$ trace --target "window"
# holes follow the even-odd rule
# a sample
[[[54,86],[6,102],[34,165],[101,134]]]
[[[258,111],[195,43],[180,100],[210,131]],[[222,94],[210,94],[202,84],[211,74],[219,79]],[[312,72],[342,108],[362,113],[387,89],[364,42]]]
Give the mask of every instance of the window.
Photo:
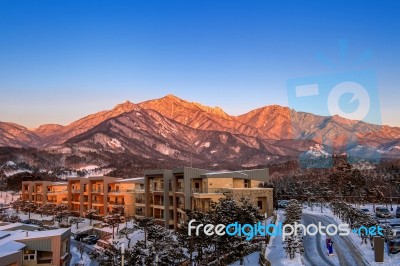
[[[263,209],[263,204],[262,200],[258,200],[257,205],[259,209]]]
[[[26,260],[35,260],[35,251],[33,250],[25,250],[24,253],[23,259]]]

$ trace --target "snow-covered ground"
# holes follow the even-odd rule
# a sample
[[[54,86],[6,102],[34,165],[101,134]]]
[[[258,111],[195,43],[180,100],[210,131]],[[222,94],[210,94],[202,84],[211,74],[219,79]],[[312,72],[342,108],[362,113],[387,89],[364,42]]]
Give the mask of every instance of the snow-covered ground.
[[[249,255],[244,257],[243,262],[243,264],[240,264],[240,261],[236,261],[235,263],[228,265],[231,266],[237,266],[241,265],[248,266],[259,265],[259,258],[260,254],[259,252],[255,252]]]
[[[356,233],[351,233],[349,238],[362,255],[366,264],[376,266],[381,265],[396,266],[400,265],[400,253],[396,254],[389,254],[385,251],[384,258],[384,263],[375,263],[374,251],[371,247],[370,243],[366,244],[361,244],[361,239]],[[324,208],[321,214],[321,207],[314,207],[312,211],[311,208],[306,206],[303,210],[303,213],[308,213],[314,215],[320,215],[328,217],[334,220],[337,224],[344,223],[338,217],[334,216],[330,209],[326,207]],[[374,216],[373,208],[373,204],[365,204],[367,205],[357,206],[353,205],[354,207],[363,208],[368,208]],[[392,223],[400,223],[400,219],[392,218],[387,220]],[[394,218],[395,216],[395,211],[397,206],[393,206],[393,211],[391,212]],[[385,248],[387,252],[387,245]],[[384,206],[382,205],[375,205],[378,206]],[[389,208],[390,211],[390,205]]]
[[[272,236],[268,245],[265,251],[265,256],[270,263],[274,266],[285,266],[289,265],[292,266],[303,265],[302,261],[301,260],[301,256],[297,253],[296,256],[292,261],[289,257],[287,257],[284,249],[284,245],[281,236]],[[280,210],[277,213],[277,217],[276,224],[277,224],[284,221],[284,211]]]
[[[71,232],[74,234],[87,231],[95,228],[98,230],[112,234],[112,228],[106,227],[101,228],[94,225],[102,223],[99,221],[93,220],[90,226],[90,219],[85,219],[80,223],[78,225],[78,229],[76,224],[71,225]],[[117,232],[127,226],[131,228],[134,226],[133,221],[129,221],[126,223],[122,223],[118,225],[120,226],[114,228],[114,240],[112,236],[101,239],[104,241],[110,243],[114,241],[118,242],[120,244],[124,243],[125,247],[128,247],[128,240],[126,237],[117,235]],[[72,259],[70,265],[74,265],[81,261],[81,255],[79,251],[79,241],[76,241],[71,238],[71,249]],[[97,266],[97,262],[92,262],[89,257],[89,252],[96,248],[101,248],[97,245],[88,245],[84,244],[84,252],[82,256],[83,265]],[[7,205],[13,200],[17,200],[19,196],[15,195],[10,191],[8,192],[0,192],[0,203]],[[144,233],[142,230],[138,230],[130,235],[131,239],[130,246],[132,247],[136,242],[140,240],[144,240]],[[30,219],[36,220],[47,221],[53,220],[53,216],[42,215],[35,213],[30,213]],[[29,220],[29,214],[21,211],[17,214],[15,210],[11,208],[6,210],[9,215],[17,215],[23,220]],[[54,227],[58,227],[59,226],[57,222],[55,222]]]

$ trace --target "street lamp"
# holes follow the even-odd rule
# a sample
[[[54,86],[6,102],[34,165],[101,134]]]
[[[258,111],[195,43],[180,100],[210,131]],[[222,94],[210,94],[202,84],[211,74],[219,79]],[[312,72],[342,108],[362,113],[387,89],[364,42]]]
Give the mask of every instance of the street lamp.
[[[124,260],[125,250],[124,243],[122,243],[121,246],[121,266],[124,266]]]
[[[267,231],[266,233],[267,227],[267,220],[268,216],[267,211],[264,215],[265,219],[265,223],[264,227],[265,233],[265,239],[267,245]]]

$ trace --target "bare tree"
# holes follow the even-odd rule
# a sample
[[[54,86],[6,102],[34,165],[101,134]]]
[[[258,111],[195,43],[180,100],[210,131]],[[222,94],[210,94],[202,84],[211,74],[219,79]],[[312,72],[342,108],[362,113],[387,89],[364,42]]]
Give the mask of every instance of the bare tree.
[[[105,222],[108,226],[108,227],[112,228],[112,236],[113,240],[114,238],[115,227],[119,226],[120,220],[120,215],[116,214],[110,214],[112,215],[108,215],[103,218],[104,224]]]
[[[74,224],[76,224],[76,229],[78,229],[79,223],[83,223],[84,222],[84,218],[80,217],[73,217],[71,218],[70,218],[69,222],[71,226]]]
[[[23,201],[19,199],[11,203],[11,207],[15,210],[18,215],[19,213],[19,212],[22,208],[23,204],[24,206],[24,201]]]
[[[130,248],[130,244],[135,232],[138,231],[139,228],[136,226],[135,226],[131,228],[126,227],[120,230],[118,234],[121,237],[125,237],[128,241],[128,248]]]
[[[31,202],[23,201],[22,208],[22,210],[26,213],[28,213],[28,218],[30,221],[31,217],[31,213],[36,211],[37,207],[37,205]]]
[[[94,218],[98,213],[99,212],[95,209],[90,209],[85,212],[85,217],[90,220],[90,226],[92,226],[92,221]]]
[[[147,240],[148,232],[150,227],[154,226],[154,221],[152,218],[146,217],[135,217],[134,220],[138,227],[144,231],[144,235],[145,247],[147,247]]]

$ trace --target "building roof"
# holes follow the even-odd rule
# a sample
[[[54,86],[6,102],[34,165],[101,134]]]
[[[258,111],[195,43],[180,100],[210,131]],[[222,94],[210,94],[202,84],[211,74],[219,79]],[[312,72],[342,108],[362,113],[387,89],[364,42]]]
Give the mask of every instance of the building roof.
[[[0,246],[0,248],[1,252],[5,252],[14,253],[15,251],[23,249],[26,245],[22,243],[14,241],[9,241],[4,244]],[[1,258],[1,254],[0,256]]]
[[[12,223],[4,226],[0,226],[0,258],[11,254],[26,247],[26,244],[22,243],[26,240],[38,239],[64,235],[64,234],[71,229],[67,228],[58,229],[43,231],[38,231],[37,227],[31,226],[20,230],[21,227],[26,225],[19,223]]]
[[[257,180],[262,181],[266,181],[269,175],[268,169],[255,169],[253,170],[249,170],[229,171],[209,172],[201,175],[202,177],[223,178],[239,178]]]
[[[49,185],[68,185],[68,183],[66,182],[53,182]]]
[[[116,183],[142,183],[144,182],[144,177],[138,177],[136,178],[132,178],[117,180]]]
[[[2,226],[0,226],[0,233],[3,231],[12,231],[21,229],[25,230],[32,231],[38,230],[38,226],[32,224],[16,223],[9,223]],[[0,237],[1,239],[1,235]]]

